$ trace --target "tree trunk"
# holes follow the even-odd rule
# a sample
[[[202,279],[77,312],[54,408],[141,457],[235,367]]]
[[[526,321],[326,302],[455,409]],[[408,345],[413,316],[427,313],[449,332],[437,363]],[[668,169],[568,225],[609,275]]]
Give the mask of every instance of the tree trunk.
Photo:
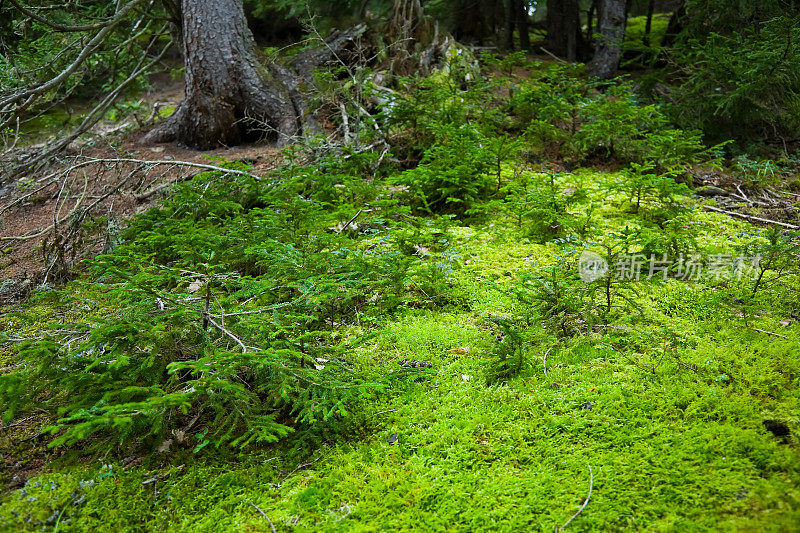
[[[660,45],[664,48],[670,47],[676,42],[679,33],[683,30],[687,13],[685,0],[681,0],[678,6],[673,13],[669,21],[665,36]]]
[[[531,46],[530,42],[529,27],[529,14],[527,8],[527,2],[523,0],[515,0],[517,13],[516,15],[518,30],[520,41],[520,48],[523,50],[530,50]]]
[[[597,4],[598,0],[592,0],[587,15],[587,41],[592,43],[594,30],[593,26],[594,20],[594,16],[597,8]]]
[[[548,0],[546,16],[547,40],[547,50],[556,55],[565,58],[570,61],[575,61],[578,57],[578,46],[580,35],[578,0]]]
[[[514,33],[516,13],[514,6],[515,0],[505,0],[504,8],[504,42],[503,49],[510,51],[514,49]]]
[[[601,0],[599,7],[598,27],[596,31],[599,35],[595,42],[595,54],[588,67],[589,73],[603,80],[614,78],[617,74],[621,53],[621,47],[624,36],[626,17],[626,0]]]
[[[650,39],[652,27],[652,22],[654,14],[655,4],[655,0],[649,0],[646,20],[645,33],[643,39],[643,45],[647,47],[650,45]]]
[[[172,116],[145,137],[145,141],[166,142],[176,140],[190,147],[206,150],[221,145],[234,145],[247,140],[248,136],[270,130],[277,132],[279,145],[286,144],[301,131],[298,113],[287,88],[256,61],[254,39],[246,23],[241,1],[233,0],[183,0],[181,6],[182,40],[186,74],[185,97]]]

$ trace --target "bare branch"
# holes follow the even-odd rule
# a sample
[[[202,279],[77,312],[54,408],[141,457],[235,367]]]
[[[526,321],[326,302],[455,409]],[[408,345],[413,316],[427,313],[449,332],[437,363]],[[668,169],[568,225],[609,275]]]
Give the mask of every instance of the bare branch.
[[[73,62],[60,73],[46,82],[10,96],[0,102],[0,113],[10,113],[9,117],[0,124],[0,130],[27,109],[32,103],[35,97],[42,94],[66,81],[99,45],[104,41],[106,37],[127,14],[139,3],[144,0],[131,0],[117,11],[113,18],[109,20],[85,46]],[[13,109],[8,107],[24,99],[22,104]]]
[[[15,0],[8,0],[10,3],[24,14],[29,17],[58,31],[65,32],[78,32],[89,31],[102,28],[107,26],[113,22],[113,17],[101,22],[87,25],[73,26],[67,26],[52,21],[36,13],[29,8],[21,4]]]
[[[732,216],[754,221],[777,225],[783,227],[796,230],[800,228],[799,226],[777,221],[754,216],[728,211],[707,205],[703,205],[702,208],[712,211],[725,214]]]
[[[578,511],[563,525],[557,529],[558,532],[562,531],[576,518],[581,514],[588,504],[590,500],[592,494],[593,486],[593,474],[592,470],[591,465],[588,465],[590,474],[590,485],[588,494],[582,505]]]

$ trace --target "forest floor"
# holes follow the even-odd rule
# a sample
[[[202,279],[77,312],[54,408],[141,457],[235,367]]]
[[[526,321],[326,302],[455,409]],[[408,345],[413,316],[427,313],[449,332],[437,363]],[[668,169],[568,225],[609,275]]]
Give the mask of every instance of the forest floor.
[[[149,452],[139,446],[97,457],[78,446],[48,448],[50,436],[40,430],[52,420],[44,410],[0,424],[0,531],[551,531],[569,523],[567,531],[800,531],[800,294],[793,278],[775,278],[754,296],[752,277],[711,276],[693,280],[641,278],[615,292],[618,313],[610,323],[572,322],[580,334],[561,337],[545,326],[526,346],[524,371],[502,383],[492,382],[490,368],[500,342],[494,316],[513,314],[521,305],[511,294],[530,290],[527,275],[563,261],[576,261],[579,248],[566,255],[563,242],[544,242],[523,232],[513,218],[495,211],[475,223],[415,216],[415,262],[441,270],[448,301],[441,305],[403,305],[367,324],[342,325],[342,330],[370,334],[347,357],[373,375],[390,375],[418,360],[405,379],[351,413],[346,431],[322,435],[303,429],[275,444],[237,451],[200,451],[193,436]],[[611,194],[599,184],[620,178],[617,172],[592,168],[559,173],[555,195],[563,200],[580,190],[589,200],[571,208],[575,218],[586,217],[610,235],[642,223],[624,194]],[[126,221],[161,203],[160,193],[136,200],[162,182],[185,181],[195,170],[174,168],[119,187],[120,169],[98,165],[89,169],[99,179],[67,184],[67,197],[111,195],[95,208]],[[172,146],[142,147],[135,133],[110,146],[86,148],[84,156],[108,159],[127,157],[209,163],[244,160],[255,175],[273,168],[279,155],[272,147],[257,145],[199,153]],[[687,210],[683,225],[705,254],[735,257],[759,229],[748,221],[703,209],[704,197],[683,198]],[[23,313],[44,322],[61,313],[71,321],[93,320],[65,296],[89,302],[99,294],[79,283],[67,285],[63,300],[35,299],[8,303],[0,312],[0,333],[24,337],[32,332],[20,317]],[[66,195],[54,185],[4,213],[4,236],[24,234],[49,225]],[[4,253],[1,278],[24,277],[42,266],[35,238]],[[770,212],[735,209],[789,223],[796,222],[791,197]],[[0,348],[0,374],[11,375],[16,365],[13,345]],[[376,238],[366,234],[353,239],[352,247],[374,248]],[[730,210],[731,196],[726,193],[711,206]],[[346,216],[335,214],[345,224],[360,206],[350,206]],[[723,178],[708,177],[708,184],[725,185]],[[396,238],[402,229],[391,228],[386,239]],[[386,188],[375,202],[393,198]],[[513,169],[504,168],[503,179],[512,180]],[[421,292],[409,282],[408,293]]]
[[[173,143],[147,146],[140,141],[147,131],[139,123],[148,115],[172,109],[180,102],[183,94],[183,82],[172,80],[166,73],[152,76],[150,90],[137,99],[139,118],[127,117],[123,120],[102,122],[76,142],[64,155],[62,164],[55,164],[46,176],[25,178],[12,184],[5,184],[0,191],[0,214],[2,218],[2,238],[13,245],[5,247],[0,258],[0,279],[15,279],[20,283],[38,276],[47,264],[42,255],[42,244],[53,232],[41,232],[57,219],[79,205],[94,204],[89,215],[112,214],[118,219],[126,220],[156,204],[159,194],[148,194],[160,185],[182,180],[196,173],[199,169],[180,165],[164,166],[144,172],[134,180],[126,180],[128,172],[137,166],[132,163],[113,163],[114,159],[160,160],[210,164],[216,159],[251,161],[255,172],[276,166],[277,150],[264,143],[224,148],[201,152]],[[100,159],[106,161],[82,167],[81,172],[66,181],[58,179],[60,172],[85,159]],[[20,241],[10,241],[12,236],[35,235],[40,233],[38,237]],[[99,253],[99,247],[88,247],[89,255]],[[90,200],[103,198],[95,204]]]

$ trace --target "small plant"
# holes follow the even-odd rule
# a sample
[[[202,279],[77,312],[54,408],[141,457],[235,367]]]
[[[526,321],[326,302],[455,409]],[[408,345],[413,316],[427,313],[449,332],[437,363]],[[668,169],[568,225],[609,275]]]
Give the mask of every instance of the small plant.
[[[530,324],[520,320],[500,317],[493,317],[489,319],[501,330],[498,336],[499,341],[492,352],[492,358],[489,365],[487,376],[487,384],[503,383],[518,376],[529,366],[527,351],[532,344],[527,335]]]
[[[628,194],[632,212],[639,213],[643,203],[652,200],[657,201],[661,209],[669,209],[673,211],[677,209],[674,201],[677,196],[689,194],[689,188],[684,184],[677,183],[674,179],[675,172],[669,172],[665,174],[654,172],[655,164],[651,162],[640,164],[635,162],[622,172],[620,181],[610,181],[604,185],[607,190],[614,191],[620,191]]]
[[[778,164],[771,160],[754,160],[744,155],[734,158],[735,170],[735,175],[741,180],[743,184],[750,188],[762,188],[767,185],[773,185],[779,182],[782,171]]]
[[[492,190],[492,179],[489,173],[497,166],[498,155],[490,153],[484,144],[485,138],[473,128],[465,124],[444,128],[440,134],[441,140],[426,150],[419,166],[396,177],[395,182],[409,187],[414,194],[421,209],[429,213],[451,213],[463,215],[478,202],[486,200]]]
[[[768,230],[762,238],[753,241],[740,248],[742,256],[755,259],[756,263],[754,282],[750,296],[755,297],[759,290],[769,282],[774,282],[781,278],[798,273],[800,269],[800,232],[793,232],[774,227]],[[767,280],[766,274],[771,271],[774,275]]]
[[[626,227],[623,231],[610,233],[603,242],[596,245],[601,251],[600,255],[605,262],[607,270],[604,275],[589,283],[587,290],[587,295],[592,301],[589,311],[597,316],[599,320],[606,321],[610,318],[612,310],[616,307],[621,307],[618,303],[619,298],[626,301],[631,307],[638,310],[638,305],[629,293],[637,294],[631,282],[646,277],[641,270],[646,256],[640,252],[635,251],[640,237],[640,232]]]
[[[525,171],[516,172],[516,177],[501,191],[505,196],[500,207],[526,235],[536,238],[544,242],[573,233],[586,235],[591,216],[591,207],[588,217],[583,220],[568,211],[570,207],[583,202],[586,198],[584,192],[578,188],[568,188],[566,195],[562,189],[562,181],[557,173],[535,174]]]

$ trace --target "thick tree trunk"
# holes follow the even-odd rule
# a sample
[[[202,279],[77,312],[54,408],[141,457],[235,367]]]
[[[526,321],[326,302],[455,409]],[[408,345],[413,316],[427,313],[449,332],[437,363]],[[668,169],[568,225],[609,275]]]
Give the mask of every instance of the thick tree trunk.
[[[285,144],[301,131],[297,110],[285,85],[286,80],[277,81],[274,76],[256,61],[254,39],[247,26],[241,0],[183,0],[181,6],[182,40],[186,74],[185,98],[170,118],[147,135],[145,141],[166,142],[176,140],[192,148],[207,149],[221,145],[233,145],[241,142],[254,132],[277,131],[279,144]]]
[[[603,80],[607,80],[616,76],[621,54],[621,47],[624,36],[626,17],[626,0],[601,0],[599,7],[598,27],[596,31],[599,35],[595,42],[595,54],[588,67],[589,73]]]
[[[548,0],[546,16],[547,42],[546,46],[548,51],[558,56],[574,62],[578,57],[578,46],[580,38],[580,30],[578,4],[578,0]]]

